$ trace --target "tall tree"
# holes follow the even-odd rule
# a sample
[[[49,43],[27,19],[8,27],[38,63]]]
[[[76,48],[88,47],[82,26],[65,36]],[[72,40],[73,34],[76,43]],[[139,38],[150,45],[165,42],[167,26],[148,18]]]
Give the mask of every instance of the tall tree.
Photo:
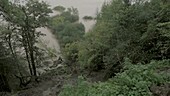
[[[9,88],[8,78],[6,77],[8,77],[10,72],[9,71],[11,67],[9,66],[11,66],[10,59],[11,59],[10,56],[9,52],[7,52],[7,48],[4,47],[2,42],[0,42],[0,92],[4,91],[7,92],[11,91],[10,86]]]
[[[26,3],[22,4],[13,2],[11,2],[7,0],[1,0],[0,3],[0,11],[4,21],[6,22],[5,25],[7,25],[6,30],[8,30],[9,31],[5,33],[6,40],[11,50],[11,53],[15,55],[12,56],[15,57],[16,56],[14,46],[17,46],[20,51],[24,51],[26,56],[25,56],[27,60],[30,72],[30,73],[32,76],[36,76],[37,75],[36,72],[36,53],[38,48],[36,45],[37,41],[38,43],[38,38],[43,34],[40,32],[36,32],[36,28],[43,27],[44,27],[47,25],[49,14],[50,13],[52,12],[48,5],[44,2],[40,2],[37,0],[29,0],[24,2]],[[14,45],[13,41],[18,43],[18,45]]]
[[[43,34],[40,33],[42,32],[36,32],[36,28],[43,27],[45,27],[47,25],[49,13],[52,11],[48,8],[49,6],[45,3],[44,2],[40,3],[38,1],[30,0],[30,2],[29,0],[25,6],[19,6],[21,9],[24,15],[24,19],[23,20],[24,24],[22,25],[21,23],[20,27],[21,26],[20,32],[21,30],[21,36],[23,37],[22,39],[26,54],[28,55],[28,54],[30,55],[26,57],[31,59],[27,59],[29,63],[30,61],[32,65],[32,71],[34,72],[30,72],[35,76],[36,76],[36,72],[35,57],[35,50],[36,46],[35,45],[37,42],[38,37]]]
[[[143,63],[147,63],[154,59],[156,60],[169,59],[170,48],[168,47],[169,43],[169,39],[165,34],[167,34],[169,29],[168,25],[170,14],[169,15],[170,9],[169,3],[163,4],[162,0],[150,0],[150,2],[146,2],[146,0],[113,0],[110,4],[103,6],[103,10],[97,20],[97,23],[91,32],[86,34],[85,39],[80,45],[82,46],[79,51],[79,62],[85,66],[93,70],[98,70],[106,68],[108,74],[112,73],[119,72],[122,66],[124,58],[127,57],[131,59],[135,63],[141,62]],[[134,3],[128,6],[124,3],[132,2]],[[164,25],[158,27],[159,24]]]

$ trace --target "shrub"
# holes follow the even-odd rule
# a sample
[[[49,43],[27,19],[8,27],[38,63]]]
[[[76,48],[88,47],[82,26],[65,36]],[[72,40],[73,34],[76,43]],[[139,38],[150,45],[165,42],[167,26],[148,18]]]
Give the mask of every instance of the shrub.
[[[91,16],[84,16],[83,19],[86,20],[93,20],[93,17]]]
[[[59,96],[151,96],[152,94],[151,90],[150,92],[150,87],[153,85],[161,85],[169,83],[170,79],[170,73],[166,72],[167,68],[169,68],[170,70],[170,60],[156,61],[152,61],[151,63],[144,65],[140,64],[134,65],[128,60],[126,60],[124,64],[125,65],[123,71],[124,72],[119,73],[113,78],[107,81],[108,82],[89,83],[81,78],[79,80],[78,84],[75,86],[70,86],[72,85],[66,86],[65,86],[64,90],[61,92]]]
[[[55,11],[64,12],[66,8],[62,6],[57,6],[53,8]]]

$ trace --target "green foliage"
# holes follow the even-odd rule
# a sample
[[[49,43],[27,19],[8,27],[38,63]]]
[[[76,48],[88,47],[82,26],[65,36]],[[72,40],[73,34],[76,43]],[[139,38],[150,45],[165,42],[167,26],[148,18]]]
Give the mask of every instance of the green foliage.
[[[39,38],[42,34],[41,32],[36,32],[36,29],[40,27],[45,27],[47,24],[48,19],[50,11],[51,13],[51,9],[49,9],[49,5],[47,5],[44,1],[40,2],[36,0],[30,0],[23,2],[25,3],[21,5],[20,0],[16,0],[19,2],[17,4],[15,1],[7,0],[1,0],[0,3],[0,13],[1,20],[3,20],[0,25],[0,35],[1,33],[0,41],[2,44],[0,47],[5,48],[0,50],[0,51],[4,51],[4,61],[0,67],[4,69],[1,69],[6,71],[2,74],[9,80],[9,84],[12,90],[17,90],[17,87],[13,88],[14,83],[19,83],[19,79],[20,81],[20,87],[23,86],[25,87],[31,80],[31,79],[27,78],[31,76],[36,77],[36,64],[39,62],[35,62],[40,58],[40,51],[36,44],[37,43]],[[28,69],[30,71],[30,75],[28,71]],[[11,74],[7,74],[8,71]],[[16,79],[17,77],[18,81]],[[19,84],[16,85],[19,86]]]
[[[106,69],[110,73],[119,72],[122,67],[121,65],[125,56],[131,59],[133,63],[139,63],[137,62],[147,63],[154,59],[155,60],[169,59],[169,55],[170,51],[169,42],[170,40],[168,36],[169,30],[169,23],[170,11],[170,7],[169,3],[163,5],[161,0],[152,0],[149,2],[144,2],[143,0],[139,1],[140,0],[135,0],[136,3],[132,4],[127,2],[127,4],[122,1],[129,1],[127,0],[114,0],[109,4],[104,4],[101,12],[97,18],[97,22],[95,26],[91,32],[87,33],[83,42],[79,45],[82,46],[79,51],[78,59],[81,65],[89,68],[95,70]]]
[[[62,51],[66,61],[67,61],[67,63],[71,64],[77,62],[78,54],[78,43],[75,42],[79,42],[83,37],[85,30],[84,25],[81,23],[72,23],[74,24],[70,24],[63,26],[65,27],[62,31],[58,31],[57,34],[58,37],[57,38],[59,39],[60,43],[60,45],[63,49],[63,51]]]
[[[56,36],[58,40],[59,39],[62,49],[66,44],[74,42],[78,40],[83,37],[85,29],[83,24],[81,23],[79,23],[77,22],[79,17],[78,16],[78,12],[76,8],[68,8],[67,11],[62,12],[61,14],[56,16],[52,17],[49,23],[50,23],[49,26],[53,31],[53,32]]]
[[[93,20],[93,17],[91,16],[84,16],[83,19],[86,20]]]
[[[66,11],[62,12],[60,16],[64,17],[66,22],[70,22],[73,23],[79,20],[79,18],[78,14],[79,16],[77,8],[75,8],[71,7],[73,8],[68,8]]]
[[[53,32],[55,36],[56,34],[57,39],[59,39],[60,44],[61,48],[65,48],[64,47],[66,44],[78,41],[82,38],[83,38],[83,37],[85,30],[84,25],[81,23],[69,23],[63,22],[65,23],[60,23],[56,26],[54,31]]]
[[[168,73],[165,71],[160,71],[163,69],[170,68],[170,65],[169,60],[157,61],[153,61],[150,63],[145,65],[139,64],[136,65],[132,64],[128,59],[126,60],[125,60],[123,72],[119,73],[113,78],[107,81],[107,82],[89,83],[81,78],[79,80],[77,85],[75,86],[70,86],[72,85],[66,86],[65,86],[63,91],[61,92],[59,96],[101,96],[152,96],[152,92],[150,91],[150,87],[155,84],[158,85],[167,84],[165,83],[170,83],[170,73]]]
[[[76,42],[72,42],[74,43],[70,43],[66,44],[65,48],[63,50],[63,54],[67,61],[66,62],[70,64],[77,62],[78,54],[78,43]]]
[[[0,42],[0,86],[1,84],[0,88],[0,92],[9,92],[14,89],[16,90],[18,87],[19,82],[18,82],[14,76],[14,72],[15,74],[19,74],[18,67],[18,66],[13,63],[17,62],[16,60],[14,61],[11,54],[10,55],[10,50],[7,48],[6,48],[4,43],[2,42]],[[19,70],[22,71],[23,73],[23,74],[27,72],[23,71],[26,69],[24,67],[23,70]],[[19,65],[20,69],[22,66],[23,65]]]
[[[78,14],[79,16],[78,11],[77,9],[72,7],[73,8],[68,8],[68,9],[64,11],[60,14],[53,17],[51,19],[49,23],[49,27],[53,29],[56,29],[54,28],[61,24],[64,23],[74,23],[78,21],[79,19],[79,18]]]
[[[83,36],[85,33],[85,28],[83,24],[81,23],[76,22],[79,20],[78,11],[77,9],[72,7],[73,8],[68,8],[67,10],[63,12],[59,15],[52,17],[49,23],[50,23],[49,26],[53,31],[53,33],[59,41],[63,54],[64,57],[66,62],[70,64],[73,63],[77,62],[78,54],[78,43],[76,43],[82,40]]]
[[[66,8],[62,6],[57,6],[53,8],[56,12],[57,11],[61,12],[65,11]]]
[[[0,50],[1,48],[0,53],[0,75],[4,74],[2,75],[8,76],[8,74],[12,72],[9,71],[14,71],[15,69],[14,70],[10,70],[12,66],[11,67],[12,63],[11,64],[10,59],[12,59],[9,52],[8,53],[9,50],[8,49],[4,47],[2,42],[0,42]]]

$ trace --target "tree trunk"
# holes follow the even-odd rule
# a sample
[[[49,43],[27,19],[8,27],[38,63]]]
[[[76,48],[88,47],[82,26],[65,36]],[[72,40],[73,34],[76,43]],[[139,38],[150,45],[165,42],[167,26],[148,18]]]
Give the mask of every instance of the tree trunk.
[[[26,34],[25,36],[23,32],[22,34],[23,40],[22,44],[23,43],[24,48],[26,55],[27,60],[29,69],[30,70],[30,74],[33,75],[33,73],[30,61],[28,47],[28,43],[27,45],[28,40],[26,36]],[[23,31],[24,31],[24,30],[23,29]]]
[[[8,82],[5,76],[0,74],[0,92],[11,92],[11,90],[9,86]]]
[[[29,49],[25,48],[26,56],[29,68],[31,76],[32,74],[33,76],[33,73],[30,61],[29,59],[28,50]],[[26,47],[26,46],[25,45],[25,47]]]
[[[13,49],[11,42],[11,35],[10,33],[6,39],[7,42],[11,51],[13,58],[14,65],[15,63],[18,69],[19,74],[22,76],[22,74],[20,70],[19,63],[18,65],[18,61],[15,51]],[[16,61],[15,62],[15,60],[16,60]]]
[[[30,55],[32,64],[33,71],[33,75],[36,76],[37,76],[36,73],[36,69],[34,57],[34,51],[31,49]]]
[[[27,43],[29,53],[32,66],[33,74],[35,77],[37,76],[36,71],[35,60],[34,55],[34,51],[33,47],[35,42],[34,43],[34,39],[33,36],[34,38],[34,33],[31,28],[33,27],[30,27],[29,23],[28,16],[24,8],[22,9],[26,17],[25,21],[26,25],[24,27],[25,30],[22,31],[24,32],[27,39],[26,43]],[[32,31],[32,35],[31,33]]]

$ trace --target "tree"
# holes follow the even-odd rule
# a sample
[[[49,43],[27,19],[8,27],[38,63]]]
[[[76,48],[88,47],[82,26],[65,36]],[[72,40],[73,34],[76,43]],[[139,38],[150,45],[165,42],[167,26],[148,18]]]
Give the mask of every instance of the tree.
[[[61,6],[57,6],[53,8],[55,11],[64,12],[65,11],[65,7]]]
[[[127,6],[125,3],[132,2],[131,0],[112,0],[111,4],[107,4],[103,5],[102,11],[98,17],[97,22],[95,26],[91,32],[87,33],[83,42],[79,45],[82,46],[79,51],[79,62],[84,66],[92,70],[106,70],[106,75],[113,76],[118,72],[122,69],[122,63],[125,57],[127,57],[131,59],[134,64],[140,62],[144,63],[149,63],[152,59],[157,60],[168,59],[169,49],[169,39],[166,34],[167,34],[169,29],[168,24],[170,15],[169,13],[170,9],[169,3],[162,5],[163,2],[160,0],[151,0],[149,3],[144,0],[133,0],[134,3]],[[156,26],[160,24],[166,24],[163,26]]]
[[[49,9],[49,5],[48,5],[44,2],[40,2],[36,0],[33,0],[25,1],[25,5],[19,4],[14,3],[16,2],[10,2],[6,0],[2,0],[0,6],[1,15],[6,23],[5,25],[6,25],[5,29],[4,34],[5,39],[11,50],[10,50],[13,55],[13,56],[17,61],[17,55],[22,55],[20,54],[16,54],[16,49],[20,49],[20,51],[24,51],[25,53],[25,55],[26,59],[28,63],[30,74],[31,76],[36,77],[36,52],[38,52],[37,49],[39,49],[36,45],[36,44],[38,41],[39,36],[44,35],[40,33],[42,32],[36,32],[36,28],[43,27],[44,27],[47,25],[49,14],[51,11],[51,9]],[[20,76],[16,76],[19,77],[23,77],[21,73]],[[18,48],[14,48],[15,45]]]
[[[30,54],[29,55],[27,60],[29,61],[29,58],[32,65],[32,71],[34,72],[32,72],[34,76],[36,76],[36,72],[35,57],[35,50],[36,46],[35,45],[37,41],[38,37],[42,34],[40,32],[36,32],[36,28],[43,27],[47,25],[48,17],[50,15],[48,15],[51,11],[52,10],[48,9],[48,5],[45,3],[44,2],[40,3],[37,1],[31,0],[25,5],[27,6],[21,6],[21,9],[24,14],[25,19],[23,19],[24,23],[24,24],[19,26],[21,26],[20,32],[21,30],[21,36],[23,37],[22,40],[24,42],[22,42],[25,49],[26,55]]]
[[[9,52],[7,52],[7,48],[4,47],[2,42],[0,42],[0,92],[6,91],[4,92],[10,92],[11,90],[10,86],[9,88],[9,83],[8,79],[9,75],[11,72],[8,71],[10,70],[12,63],[11,65],[10,58],[11,60]]]

